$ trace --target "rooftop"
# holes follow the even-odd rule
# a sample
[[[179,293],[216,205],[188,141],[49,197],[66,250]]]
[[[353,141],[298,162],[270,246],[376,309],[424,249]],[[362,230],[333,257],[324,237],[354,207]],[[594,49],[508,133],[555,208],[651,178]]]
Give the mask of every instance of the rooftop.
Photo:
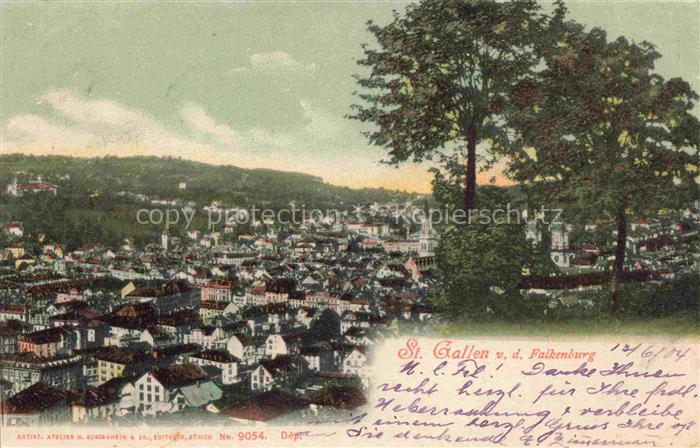
[[[44,383],[37,383],[21,391],[2,403],[2,412],[5,414],[36,414],[45,411],[60,402],[66,398],[67,394]]]

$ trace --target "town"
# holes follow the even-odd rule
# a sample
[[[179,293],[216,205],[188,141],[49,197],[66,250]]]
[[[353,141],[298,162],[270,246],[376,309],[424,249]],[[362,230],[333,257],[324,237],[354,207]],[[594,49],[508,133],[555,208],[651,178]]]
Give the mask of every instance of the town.
[[[294,225],[258,220],[242,231],[232,219],[217,228],[189,229],[176,237],[165,225],[158,241],[139,247],[127,238],[121,246],[87,245],[72,250],[34,234],[25,234],[22,222],[4,223],[0,284],[0,391],[3,425],[22,426],[67,423],[123,424],[195,421],[217,424],[294,421],[322,416],[340,416],[366,404],[375,364],[371,348],[387,337],[428,328],[438,319],[431,298],[441,288],[441,275],[436,266],[437,232],[428,218],[414,226],[395,226],[427,209],[425,198],[398,203],[368,204],[342,212],[337,222],[309,217]],[[662,213],[658,218],[633,221],[628,238],[630,281],[659,281],[697,270],[697,254],[685,247],[696,240],[700,214],[697,201],[684,210]],[[573,227],[563,223],[550,223],[547,234],[547,254],[560,273],[546,277],[522,276],[521,294],[546,298],[552,307],[564,307],[586,298],[586,292],[600,287],[609,260],[598,247],[589,244],[576,247],[568,242]],[[222,214],[235,207],[218,202],[188,203],[125,191],[118,194],[159,208],[175,205]],[[35,179],[21,185],[12,179],[5,192],[19,200],[38,195],[57,196],[63,186]],[[545,237],[533,219],[525,227],[528,239],[536,245]],[[591,233],[610,223],[592,221],[585,229]]]

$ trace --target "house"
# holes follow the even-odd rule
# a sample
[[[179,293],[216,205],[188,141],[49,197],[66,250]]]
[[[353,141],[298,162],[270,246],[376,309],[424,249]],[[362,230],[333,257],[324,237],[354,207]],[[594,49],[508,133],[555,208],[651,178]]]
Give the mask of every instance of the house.
[[[253,364],[256,360],[256,348],[252,339],[241,333],[230,336],[227,340],[225,345],[227,352],[241,361],[246,364]]]
[[[365,312],[361,312],[345,311],[340,320],[340,330],[344,335],[351,327],[364,328],[368,328],[385,322],[384,318],[378,315]]]
[[[21,224],[16,222],[12,222],[12,223],[7,224],[4,229],[5,233],[10,236],[18,237],[22,237],[23,235],[23,229]]]
[[[370,338],[367,329],[353,326],[351,327],[343,333],[345,339],[349,344],[361,346],[367,346],[373,344],[374,341]],[[408,318],[410,318],[410,306],[408,309]]]
[[[134,387],[128,379],[123,377],[118,377],[112,379],[97,387],[77,393],[71,402],[72,423],[84,422],[94,420],[103,420],[108,419],[114,416],[121,416],[133,412],[134,407],[133,402]]]
[[[43,246],[43,253],[46,254],[52,254],[59,258],[63,258],[63,250],[61,246],[57,244],[49,243],[48,243]]]
[[[387,253],[415,253],[419,252],[420,244],[418,240],[387,240],[382,242],[382,246]]]
[[[156,322],[157,327],[173,335],[178,343],[182,343],[186,334],[192,330],[198,322],[198,315],[196,311],[192,310],[183,310],[170,314],[157,317]]]
[[[266,359],[260,361],[259,365],[251,372],[250,379],[250,386],[253,391],[260,391],[269,390],[277,386],[286,385],[292,377],[300,373],[301,369],[301,364],[289,355],[282,355],[270,360]]]
[[[68,406],[67,393],[43,383],[37,383],[2,402],[0,414],[3,426],[11,426],[32,427],[62,424],[70,422],[71,416],[70,407]]]
[[[594,231],[599,227],[607,226],[611,226],[614,222],[610,220],[597,220],[592,222],[585,224],[584,229],[587,231]]]
[[[224,331],[221,327],[207,326],[203,325],[192,330],[188,333],[184,335],[184,342],[190,344],[196,344],[206,349],[213,349],[221,340],[225,339],[226,335]]]
[[[364,373],[364,370],[367,364],[368,359],[365,350],[362,346],[357,346],[346,356],[342,363],[342,373],[346,374],[359,376]]]
[[[98,383],[104,383],[114,378],[136,373],[145,368],[151,362],[151,358],[146,352],[130,348],[118,347],[103,347],[97,351],[94,356],[98,363]]]
[[[240,363],[240,359],[223,350],[206,350],[189,356],[189,363],[197,365],[201,367],[210,366],[214,367],[220,371],[220,383],[226,385],[237,382],[238,376],[238,364]]]
[[[282,335],[277,334],[273,334],[268,336],[265,342],[265,356],[269,357],[273,359],[278,356],[283,355],[288,355],[290,352],[289,348],[285,339]]]
[[[150,326],[145,329],[141,335],[139,340],[148,344],[153,347],[159,347],[164,346],[175,343],[176,339],[175,335],[171,334],[157,326]]]
[[[173,312],[194,308],[199,297],[198,292],[185,281],[172,281],[160,287],[152,287],[136,288],[123,294],[123,298],[135,304],[151,304],[158,315],[172,314]]]
[[[201,301],[199,308],[199,315],[202,321],[209,323],[218,317],[224,316],[229,303],[225,302],[215,301]]]
[[[289,417],[306,409],[310,405],[308,401],[292,393],[277,389],[258,394],[246,403],[229,408],[219,414],[228,417],[234,421],[239,423],[266,422],[285,416]]]
[[[24,332],[26,328],[25,324],[18,320],[9,320],[7,321],[0,321],[0,355],[7,354],[16,353],[18,350],[19,337]]]
[[[54,357],[61,354],[67,354],[77,347],[77,336],[71,327],[59,326],[22,335],[19,338],[18,352],[30,352],[40,357]]]
[[[404,265],[404,267],[410,274],[415,281],[421,278],[423,273],[428,270],[432,268],[436,265],[436,257],[432,256],[425,256],[423,257],[409,257],[409,258]]]
[[[154,358],[156,366],[167,366],[173,364],[178,364],[185,363],[190,355],[201,351],[201,347],[196,344],[176,344],[163,347],[154,347],[152,351],[152,357]]]
[[[301,347],[299,354],[304,360],[310,371],[330,371],[334,369],[333,355],[331,350],[327,347],[321,344],[318,345]]]
[[[643,218],[639,219],[633,221],[630,226],[632,232],[644,231],[648,232],[659,228],[661,225],[648,218]]]
[[[42,193],[46,192],[51,193],[55,196],[57,195],[57,186],[51,183],[43,182],[40,180],[23,184],[17,183],[16,177],[13,182],[7,186],[7,193],[16,197],[20,197],[27,193]]]
[[[200,287],[201,295],[200,297],[202,302],[230,302],[233,294],[232,287],[232,282],[221,282],[213,281]]]
[[[573,230],[572,226],[568,226],[562,223],[551,223],[550,226],[550,249],[557,251],[564,251],[569,249],[569,233]]]
[[[25,254],[17,258],[15,258],[14,263],[15,269],[19,270],[19,269],[33,265],[36,263],[36,259],[31,256],[27,254]]]
[[[5,321],[13,320],[17,320],[21,322],[29,322],[29,306],[22,304],[9,304],[7,305],[0,305],[0,322]]]
[[[0,356],[0,379],[10,382],[12,386],[12,392],[16,393],[36,383],[41,382],[61,390],[80,388],[84,382],[82,361],[79,355],[51,358],[43,358],[29,352],[23,352]]]
[[[7,260],[11,258],[16,260],[16,259],[25,255],[25,251],[24,246],[17,244],[4,248],[2,252],[2,259]]]
[[[167,367],[151,370],[140,377],[135,383],[135,405],[137,412],[146,415],[155,415],[159,413],[170,413],[180,411],[188,407],[200,407],[222,397],[222,390],[211,381],[200,367],[192,364],[176,364]]]

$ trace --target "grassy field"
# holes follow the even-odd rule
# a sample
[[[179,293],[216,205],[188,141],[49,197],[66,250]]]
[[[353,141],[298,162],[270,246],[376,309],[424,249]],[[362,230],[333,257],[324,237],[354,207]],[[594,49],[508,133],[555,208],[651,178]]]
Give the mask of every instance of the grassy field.
[[[651,318],[607,318],[584,320],[570,320],[555,322],[536,321],[516,322],[493,321],[489,322],[479,322],[465,319],[460,321],[439,323],[425,332],[429,336],[439,337],[444,336],[515,337],[538,338],[565,338],[569,340],[571,336],[596,337],[621,336],[668,337],[700,337],[700,323],[695,315],[677,314],[669,317]]]

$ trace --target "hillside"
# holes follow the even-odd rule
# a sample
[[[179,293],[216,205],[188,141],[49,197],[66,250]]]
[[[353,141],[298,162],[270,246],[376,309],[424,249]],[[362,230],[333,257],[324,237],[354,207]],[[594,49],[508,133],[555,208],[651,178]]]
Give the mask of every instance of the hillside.
[[[102,242],[115,245],[124,238],[133,237],[140,241],[152,241],[159,230],[148,226],[140,226],[135,223],[136,210],[144,207],[144,203],[117,193],[125,192],[186,202],[195,202],[199,207],[217,200],[229,206],[249,208],[253,206],[277,209],[288,206],[293,201],[297,207],[324,209],[350,209],[354,204],[410,199],[413,195],[381,189],[354,189],[331,185],[314,176],[298,173],[259,169],[244,169],[233,166],[217,166],[171,158],[142,157],[122,158],[113,157],[88,159],[56,156],[28,156],[14,154],[0,156],[0,177],[2,206],[0,222],[20,221],[25,227],[25,233],[44,233],[54,241],[71,245]],[[5,189],[16,178],[19,183],[40,180],[58,185],[58,195],[27,195],[17,198],[8,194]],[[184,181],[185,189],[179,188]]]

